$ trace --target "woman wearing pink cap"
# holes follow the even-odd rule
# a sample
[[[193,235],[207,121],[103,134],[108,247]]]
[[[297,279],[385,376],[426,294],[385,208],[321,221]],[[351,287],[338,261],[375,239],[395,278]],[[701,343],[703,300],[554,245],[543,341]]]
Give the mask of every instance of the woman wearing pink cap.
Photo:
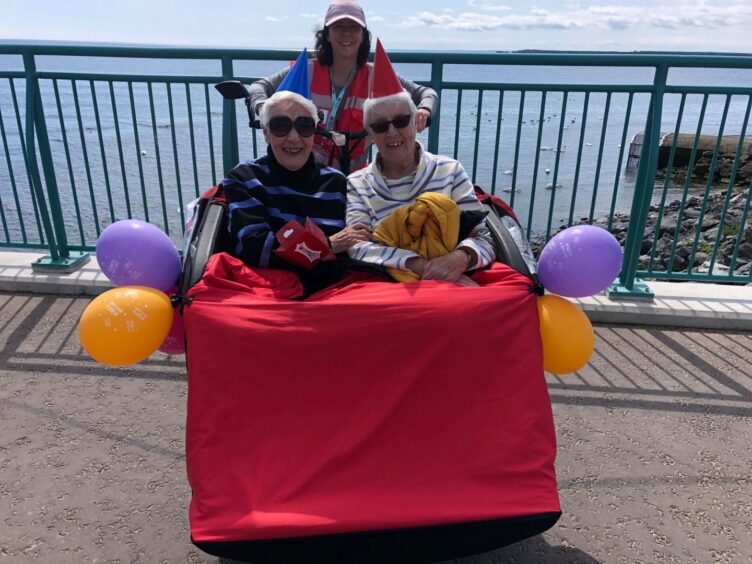
[[[372,78],[372,65],[367,63],[371,42],[371,34],[367,28],[363,8],[354,0],[334,0],[328,7],[323,29],[316,32],[315,59],[309,61],[312,101],[324,116],[321,125],[332,131],[360,131],[364,129],[363,118],[363,104],[368,97],[369,82]],[[438,96],[434,90],[400,77],[400,83],[410,95],[417,108],[415,123],[418,133],[424,129],[438,101]],[[257,114],[264,101],[273,94],[289,71],[285,69],[273,75],[255,82],[250,87],[251,103]],[[314,144],[314,154],[317,160],[325,165],[338,167],[340,150],[332,141],[317,135]],[[367,140],[354,148],[351,158],[351,170],[359,169],[367,165],[367,154],[371,141]]]

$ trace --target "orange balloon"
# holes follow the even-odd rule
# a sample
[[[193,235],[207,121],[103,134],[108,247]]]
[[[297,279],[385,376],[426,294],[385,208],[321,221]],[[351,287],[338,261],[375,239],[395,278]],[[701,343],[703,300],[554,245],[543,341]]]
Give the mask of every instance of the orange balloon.
[[[122,366],[137,363],[149,357],[162,343],[170,330],[173,319],[173,308],[169,297],[162,291],[143,286],[122,286],[107,291],[94,299],[83,312],[79,325],[79,336],[81,344],[88,354],[100,363],[116,366]]]
[[[554,295],[545,295],[538,298],[538,306],[540,329],[543,348],[543,364],[546,371],[556,374],[564,374],[574,372],[582,368],[589,360],[594,349],[594,334],[592,326],[589,320],[582,310],[575,304],[561,297]]]

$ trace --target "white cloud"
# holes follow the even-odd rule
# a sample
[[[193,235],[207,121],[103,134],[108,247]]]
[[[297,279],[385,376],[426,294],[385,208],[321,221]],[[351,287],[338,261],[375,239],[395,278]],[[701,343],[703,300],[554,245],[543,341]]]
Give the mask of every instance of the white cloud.
[[[487,14],[471,13],[462,13],[455,16],[434,14],[430,12],[424,12],[406,18],[403,22],[402,27],[436,27],[447,30],[470,31],[487,31],[505,28],[510,29],[529,29],[533,28],[562,29],[585,26],[571,18],[567,20],[544,17],[540,15],[526,16],[492,16]]]
[[[308,19],[318,19],[322,16],[320,14],[310,13],[300,13],[299,16]]]
[[[406,17],[401,27],[435,27],[446,30],[469,31],[485,31],[501,29],[587,29],[612,30],[656,28],[669,29],[694,28],[719,29],[731,27],[752,26],[752,3],[738,1],[724,5],[710,5],[702,0],[697,0],[694,5],[687,3],[678,11],[673,4],[644,7],[632,7],[615,5],[592,6],[585,9],[575,8],[552,11],[534,7],[525,15],[512,14],[496,15],[468,12],[452,15],[423,12]],[[468,0],[480,8],[485,2],[481,0]]]
[[[510,7],[505,5],[495,4],[489,0],[468,0],[467,2],[470,7],[488,11],[509,11],[512,9]]]
[[[264,21],[278,23],[282,21],[282,20],[283,19],[272,16],[266,16],[264,19],[266,20]]]
[[[385,21],[385,18],[382,16],[368,16],[368,22],[381,22]]]

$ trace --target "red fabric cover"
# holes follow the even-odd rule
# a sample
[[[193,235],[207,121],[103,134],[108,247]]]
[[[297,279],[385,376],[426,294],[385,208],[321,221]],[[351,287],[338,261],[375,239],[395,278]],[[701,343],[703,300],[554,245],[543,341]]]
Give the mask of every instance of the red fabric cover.
[[[223,185],[220,183],[208,189],[203,193],[201,194],[200,199],[212,199],[213,196],[215,202],[226,203],[224,193],[222,189]]]
[[[189,508],[193,541],[233,541],[280,538],[458,523],[560,511],[554,468],[556,446],[551,407],[543,375],[536,301],[526,278],[502,264],[473,276],[483,287],[467,288],[433,280],[401,284],[357,278],[298,302],[279,298],[301,295],[293,273],[249,268],[223,253],[212,258],[204,278],[189,292],[194,301],[184,311],[189,379],[186,450],[188,478],[194,494]]]

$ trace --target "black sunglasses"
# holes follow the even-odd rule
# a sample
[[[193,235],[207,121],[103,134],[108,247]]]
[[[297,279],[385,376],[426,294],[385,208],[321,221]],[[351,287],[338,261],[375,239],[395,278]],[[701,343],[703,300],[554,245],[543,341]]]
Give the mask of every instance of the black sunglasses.
[[[391,124],[397,129],[402,129],[410,124],[412,117],[408,114],[403,115],[399,115],[391,120],[381,120],[370,123],[370,127],[374,133],[378,133],[380,134],[386,132]]]
[[[275,137],[284,137],[290,133],[294,127],[301,137],[310,137],[315,133],[316,123],[312,117],[308,116],[299,116],[294,121],[290,118],[286,116],[275,116],[269,119],[268,129]]]

